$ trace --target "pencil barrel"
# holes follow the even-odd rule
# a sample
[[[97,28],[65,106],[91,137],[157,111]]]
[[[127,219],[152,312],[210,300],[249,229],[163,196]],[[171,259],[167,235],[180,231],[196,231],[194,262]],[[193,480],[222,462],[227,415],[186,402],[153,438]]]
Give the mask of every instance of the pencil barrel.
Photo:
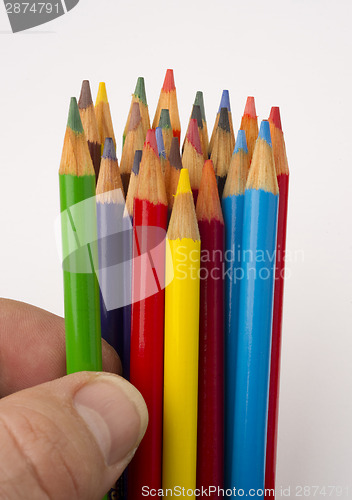
[[[264,490],[264,484],[269,382],[272,321],[277,220],[278,195],[261,190],[251,189],[246,191],[244,213],[242,249],[242,263],[244,275],[240,290],[238,348],[237,355],[235,400],[232,473],[231,478],[231,486],[247,491],[251,489]],[[258,494],[256,498],[264,498]]]
[[[163,459],[163,488],[173,488],[179,486],[194,490],[196,486],[197,426],[198,388],[198,356],[199,334],[199,290],[200,242],[189,239],[168,240],[169,250],[166,254],[166,283],[170,283],[165,290],[165,345],[164,400]]]
[[[96,273],[98,269],[98,260],[96,222],[95,193],[95,176],[82,176],[60,175],[60,195],[62,218],[63,263],[64,289],[65,321],[67,365],[67,374],[83,370],[93,371],[102,369],[101,338],[99,302],[99,285]]]

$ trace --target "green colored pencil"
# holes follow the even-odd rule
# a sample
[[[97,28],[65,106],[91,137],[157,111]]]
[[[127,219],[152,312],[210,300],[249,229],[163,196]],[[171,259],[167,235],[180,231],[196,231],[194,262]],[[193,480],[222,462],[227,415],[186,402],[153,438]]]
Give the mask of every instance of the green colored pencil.
[[[67,370],[68,374],[80,371],[102,371],[102,364],[99,289],[98,279],[95,272],[98,268],[97,235],[95,195],[95,173],[84,132],[76,99],[72,97],[71,101],[68,120],[59,172],[63,255],[64,294]]]

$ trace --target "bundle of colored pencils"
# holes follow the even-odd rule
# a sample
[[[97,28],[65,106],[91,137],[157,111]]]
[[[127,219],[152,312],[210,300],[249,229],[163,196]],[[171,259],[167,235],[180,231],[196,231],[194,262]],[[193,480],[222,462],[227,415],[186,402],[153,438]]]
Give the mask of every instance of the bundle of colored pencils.
[[[173,70],[167,71],[151,129],[144,79],[138,78],[122,139],[123,146],[120,167],[116,154],[116,142],[105,83],[101,83],[94,108],[89,82],[83,82],[79,103],[72,97],[59,174],[62,222],[66,340],[68,373],[83,370],[101,370],[101,337],[112,345],[121,357],[125,377],[138,388],[144,397],[149,411],[149,428],[127,471],[116,485],[115,498],[137,500],[149,495],[160,495],[171,489],[178,496],[193,498],[202,494],[210,498],[222,498],[227,489],[243,490],[243,496],[264,498],[264,488],[275,489],[275,481],[287,211],[289,173],[279,108],[272,107],[269,120],[262,120],[259,131],[254,98],[248,97],[236,141],[228,91],[224,89],[210,142],[202,91],[197,92],[180,153],[181,128]]]

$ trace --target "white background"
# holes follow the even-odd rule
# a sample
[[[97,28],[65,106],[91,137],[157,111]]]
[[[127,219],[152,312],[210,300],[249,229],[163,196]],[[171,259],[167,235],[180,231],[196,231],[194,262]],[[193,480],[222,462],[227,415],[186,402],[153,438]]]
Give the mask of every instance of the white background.
[[[352,420],[351,221],[351,128],[351,0],[280,0],[154,1],[81,0],[78,6],[62,18],[22,34],[12,35],[2,1],[0,7],[0,76],[1,254],[1,295],[28,302],[62,315],[62,279],[54,235],[54,221],[59,212],[58,171],[70,96],[79,94],[82,79],[90,78],[95,99],[98,81],[106,80],[120,156],[122,134],[137,76],[145,76],[148,102],[152,119],[166,68],[174,68],[183,132],[187,123],[196,90],[204,90],[208,126],[211,131],[223,87],[230,90],[234,127],[238,129],[247,95],[255,95],[259,119],[267,118],[272,105],[280,105],[291,175],[288,233],[288,249],[292,256],[298,251],[298,259],[289,263],[285,300],[278,465],[278,485],[291,486],[291,499],[296,485],[332,485],[349,486],[352,497]]]

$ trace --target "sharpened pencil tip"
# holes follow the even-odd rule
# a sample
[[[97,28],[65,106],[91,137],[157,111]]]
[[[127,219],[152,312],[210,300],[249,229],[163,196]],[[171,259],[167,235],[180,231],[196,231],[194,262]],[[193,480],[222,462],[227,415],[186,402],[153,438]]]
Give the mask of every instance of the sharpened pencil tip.
[[[164,129],[168,128],[171,129],[171,127],[170,114],[168,109],[162,109],[161,112],[158,126]]]
[[[91,91],[90,84],[88,80],[84,80],[82,83],[80,98],[79,97],[78,105],[79,109],[85,109],[89,107],[89,106],[93,104]]]
[[[162,90],[166,92],[171,92],[169,91],[175,90],[174,74],[172,69],[168,69],[166,73],[163,85]]]
[[[198,154],[202,154],[202,151],[200,139],[198,128],[197,120],[195,119],[191,119],[190,121],[188,130],[186,138],[191,144]]]
[[[145,84],[144,77],[138,77],[135,89],[134,96],[138,97],[141,102],[147,106],[147,101],[146,97]]]
[[[256,113],[255,100],[253,96],[249,96],[248,98],[247,96],[246,107],[245,105],[244,115],[248,115],[249,117],[254,118],[256,119],[257,117]]]
[[[228,110],[226,107],[222,107],[220,111],[220,116],[219,118],[218,127],[222,129],[227,132],[230,132],[230,124],[229,119]]]
[[[271,148],[272,146],[271,137],[269,121],[267,120],[263,120],[261,123],[258,137],[265,140],[269,145]]]
[[[238,132],[236,144],[235,145],[234,154],[239,152],[241,149],[246,153],[248,153],[248,149],[247,144],[245,131],[243,130],[239,130]]]
[[[197,91],[194,103],[195,105],[199,105],[201,110],[202,119],[204,122],[206,121],[205,112],[204,100],[203,93],[202,91]]]
[[[159,155],[160,158],[162,158],[166,159],[166,155],[163,137],[162,130],[162,128],[161,127],[157,127],[155,131],[156,138]]]
[[[136,150],[135,153],[134,160],[133,164],[132,171],[136,176],[138,176],[142,157],[142,150]]]
[[[83,128],[76,98],[72,96],[70,103],[69,114],[68,116],[67,127],[77,133],[83,133]]]
[[[281,120],[280,111],[279,107],[272,107],[271,110],[269,118],[269,122],[270,120],[275,126],[277,128],[282,131],[282,127]]]
[[[180,175],[177,190],[176,195],[191,192],[191,187],[190,182],[188,169],[186,168],[182,168],[180,172]]]
[[[159,157],[158,149],[157,144],[155,130],[151,129],[150,128],[147,132],[146,138],[145,145],[149,145],[153,150],[155,154],[155,155]]]
[[[106,138],[105,141],[103,155],[102,157],[105,159],[110,159],[116,161],[116,152],[113,140],[112,138]]]
[[[182,168],[182,162],[180,152],[180,148],[179,141],[177,137],[173,137],[171,144],[170,152],[169,155],[169,159],[170,165],[176,169],[177,170],[181,170]]]
[[[223,90],[223,91],[219,108],[218,113],[220,113],[222,107],[223,108],[227,108],[228,111],[231,112],[230,101],[229,95],[229,91],[227,90]]]
[[[107,95],[106,86],[105,82],[100,82],[96,101],[96,105],[100,103],[101,102],[108,103],[108,99]]]
[[[196,119],[197,121],[198,128],[203,128],[203,124],[202,120],[201,109],[199,105],[193,105],[191,119]]]

